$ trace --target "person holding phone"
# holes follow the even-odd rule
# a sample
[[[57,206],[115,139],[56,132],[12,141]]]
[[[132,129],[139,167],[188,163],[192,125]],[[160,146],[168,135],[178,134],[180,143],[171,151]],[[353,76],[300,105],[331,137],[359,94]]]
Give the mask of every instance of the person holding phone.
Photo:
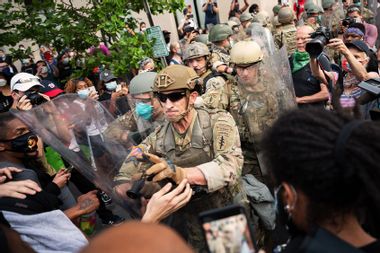
[[[266,134],[262,141],[264,155],[267,167],[271,172],[277,186],[276,190],[278,218],[286,223],[291,237],[288,245],[283,252],[300,252],[303,244],[303,252],[375,252],[380,252],[380,243],[378,239],[380,235],[380,165],[379,161],[380,153],[380,133],[376,122],[358,120],[340,111],[327,111],[314,108],[307,108],[303,110],[296,110],[283,114]]]
[[[216,0],[206,0],[206,2],[202,5],[202,9],[204,13],[205,11],[205,27],[209,29],[210,25],[215,25],[219,23],[218,21],[218,17],[219,9]]]

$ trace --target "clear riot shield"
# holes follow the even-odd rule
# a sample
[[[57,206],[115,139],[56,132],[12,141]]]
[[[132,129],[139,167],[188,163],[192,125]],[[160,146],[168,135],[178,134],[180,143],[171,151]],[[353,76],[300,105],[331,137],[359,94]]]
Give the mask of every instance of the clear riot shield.
[[[64,160],[73,166],[84,176],[98,187],[103,190],[119,203],[123,203],[123,196],[116,196],[113,191],[114,181],[114,177],[126,159],[130,147],[135,144],[128,137],[128,131],[115,121],[114,117],[98,102],[91,99],[80,99],[77,95],[67,94],[25,112],[16,112],[15,115],[28,125],[30,129],[43,139],[44,144],[48,145],[60,154]],[[113,128],[109,129],[112,124]]]
[[[273,37],[269,29],[265,28],[259,23],[252,23],[251,26],[251,36],[252,40],[259,44],[259,45],[266,56],[273,55],[275,51],[275,46]]]
[[[256,72],[255,79],[244,80],[238,76],[238,85],[242,104],[240,112],[244,117],[249,129],[252,141],[256,143],[260,143],[263,131],[267,128],[271,126],[281,113],[296,106],[295,96],[290,69],[287,56],[286,49],[283,48],[270,57],[266,56],[261,63],[249,67],[252,71]]]
[[[297,106],[295,93],[293,84],[293,80],[287,52],[286,47],[284,46],[274,54],[271,58],[272,62],[273,62],[272,66],[274,66],[274,71],[277,72],[276,76],[280,78],[277,79],[277,86],[278,88],[276,96],[278,100],[279,104],[279,108],[280,112],[283,112],[296,107]]]

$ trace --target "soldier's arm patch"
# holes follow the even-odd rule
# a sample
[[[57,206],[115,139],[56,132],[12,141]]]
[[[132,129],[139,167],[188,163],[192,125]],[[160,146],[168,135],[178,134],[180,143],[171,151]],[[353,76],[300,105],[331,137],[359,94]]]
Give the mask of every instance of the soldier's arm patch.
[[[235,142],[235,136],[234,129],[233,125],[232,125],[227,122],[217,122],[214,127],[214,149],[216,152],[220,152],[227,151],[232,148]]]

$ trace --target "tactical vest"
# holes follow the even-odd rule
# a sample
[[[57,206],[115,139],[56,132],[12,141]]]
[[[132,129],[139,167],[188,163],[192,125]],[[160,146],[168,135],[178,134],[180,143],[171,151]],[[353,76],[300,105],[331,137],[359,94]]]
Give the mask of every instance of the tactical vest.
[[[182,167],[193,167],[214,160],[213,143],[213,127],[217,114],[222,110],[208,110],[201,108],[196,108],[197,114],[197,118],[194,123],[192,134],[191,143],[186,149],[175,145],[174,133],[170,123],[165,123],[158,133],[155,148],[156,153],[171,160],[175,164]],[[206,242],[204,241],[202,229],[199,223],[198,214],[204,211],[225,206],[233,203],[234,197],[233,191],[239,187],[234,186],[232,187],[225,187],[213,193],[209,193],[189,202],[187,205],[172,215],[170,225],[178,231],[189,243],[198,252],[206,252]]]

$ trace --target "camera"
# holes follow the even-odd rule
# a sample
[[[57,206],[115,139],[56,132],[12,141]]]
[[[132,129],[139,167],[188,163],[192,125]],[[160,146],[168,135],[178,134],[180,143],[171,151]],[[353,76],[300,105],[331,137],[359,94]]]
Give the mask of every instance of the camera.
[[[331,33],[329,28],[323,27],[319,27],[315,32],[310,34],[310,36],[312,40],[306,44],[306,50],[310,55],[312,57],[316,57],[321,54],[325,45],[327,44],[332,37]]]
[[[36,91],[26,91],[25,94],[30,101],[30,103],[34,106],[39,105],[48,101]]]
[[[354,23],[356,23],[356,20],[354,18],[348,17],[342,20],[342,25],[345,27],[347,27]]]

